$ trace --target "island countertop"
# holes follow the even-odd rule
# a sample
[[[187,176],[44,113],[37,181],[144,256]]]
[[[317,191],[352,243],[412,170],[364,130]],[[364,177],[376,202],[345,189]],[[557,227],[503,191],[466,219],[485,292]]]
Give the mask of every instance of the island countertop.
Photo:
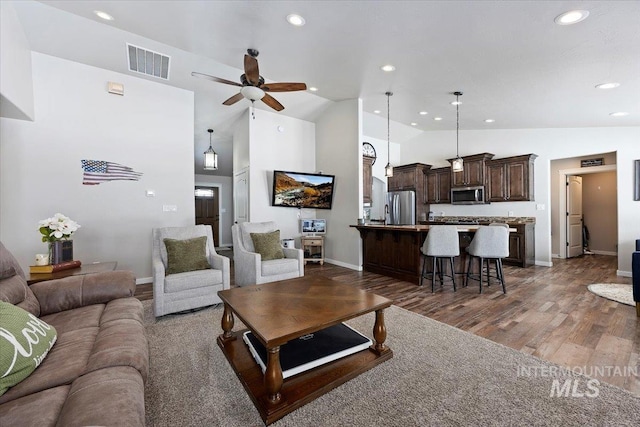
[[[359,224],[357,225],[349,225],[352,227],[362,229],[398,231],[428,232],[429,227],[436,224],[398,225],[370,224]],[[480,225],[476,224],[438,224],[439,225],[456,225],[459,232],[475,232]],[[516,231],[516,228],[509,227],[509,231],[512,232]]]

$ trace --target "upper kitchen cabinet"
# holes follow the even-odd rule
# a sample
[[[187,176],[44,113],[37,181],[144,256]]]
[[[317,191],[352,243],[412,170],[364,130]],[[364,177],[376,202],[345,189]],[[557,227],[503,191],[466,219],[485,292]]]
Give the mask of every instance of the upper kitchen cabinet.
[[[426,174],[431,167],[430,165],[418,163],[404,165],[393,168],[393,176],[388,178],[388,191],[395,191],[412,190],[416,191],[416,195],[422,194],[423,190],[424,174]]]
[[[425,203],[433,204],[444,203],[451,203],[451,167],[441,167],[443,168],[430,169],[424,176],[425,183],[424,188],[425,193],[424,195]]]
[[[516,201],[534,201],[534,161],[538,156],[534,154],[529,154],[525,155],[517,156],[492,160],[487,163],[487,189],[488,201],[493,202]]]
[[[363,203],[372,203],[373,181],[372,166],[376,159],[373,157],[363,156]]]
[[[485,186],[485,167],[487,162],[493,158],[494,154],[488,153],[482,153],[474,155],[462,157],[463,161],[463,171],[459,172],[452,172],[451,187]],[[456,159],[448,159],[451,164]]]

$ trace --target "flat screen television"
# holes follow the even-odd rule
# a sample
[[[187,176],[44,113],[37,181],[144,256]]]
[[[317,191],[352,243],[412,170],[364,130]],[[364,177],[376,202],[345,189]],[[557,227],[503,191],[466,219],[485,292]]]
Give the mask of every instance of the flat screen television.
[[[322,235],[326,234],[326,219],[300,219],[301,230],[302,234],[307,235]]]
[[[275,170],[273,178],[272,206],[324,209],[331,209],[334,189],[335,176],[319,174],[282,171]]]

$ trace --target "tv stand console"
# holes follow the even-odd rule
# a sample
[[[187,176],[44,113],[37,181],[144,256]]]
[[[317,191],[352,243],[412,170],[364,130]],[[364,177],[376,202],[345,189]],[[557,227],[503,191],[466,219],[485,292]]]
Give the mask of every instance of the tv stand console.
[[[309,261],[314,262],[319,262],[322,266],[324,262],[324,236],[319,236],[306,235],[301,237],[301,244],[304,254],[304,265]]]

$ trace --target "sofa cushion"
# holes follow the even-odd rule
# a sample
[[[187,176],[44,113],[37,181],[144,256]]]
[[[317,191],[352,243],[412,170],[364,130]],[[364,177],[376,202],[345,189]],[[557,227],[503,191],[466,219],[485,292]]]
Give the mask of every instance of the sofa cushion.
[[[34,294],[28,286],[26,281],[22,276],[15,274],[7,278],[0,280],[0,300],[19,307],[27,311],[37,317],[40,315],[40,305]]]
[[[41,427],[50,426],[55,426],[62,408],[72,385],[66,385],[64,386],[56,387],[22,397],[0,405],[0,426],[37,426]]]
[[[43,316],[41,316],[42,319],[56,328],[59,336],[68,332],[80,329],[93,327],[94,328],[99,326],[100,320],[105,307],[105,304],[97,304],[64,311]]]
[[[163,239],[167,253],[167,260],[166,275],[168,275],[192,271],[202,270],[211,268],[207,259],[206,250],[207,237],[203,236],[184,240],[171,239],[167,238]]]
[[[275,230],[275,231],[264,233],[250,233],[254,245],[255,251],[261,255],[261,260],[264,261],[284,258],[284,255],[280,241],[280,230]]]
[[[4,394],[7,390],[24,380],[35,371],[45,358],[55,343],[57,338],[56,329],[27,311],[6,302],[0,301],[0,396]]]

